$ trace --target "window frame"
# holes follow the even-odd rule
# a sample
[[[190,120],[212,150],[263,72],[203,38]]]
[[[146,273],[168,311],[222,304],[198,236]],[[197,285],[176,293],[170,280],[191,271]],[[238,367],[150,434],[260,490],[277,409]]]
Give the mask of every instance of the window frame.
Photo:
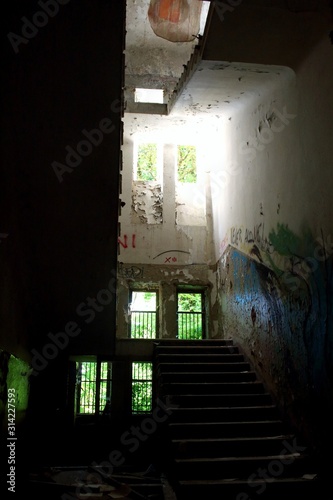
[[[75,401],[74,406],[76,418],[98,417],[103,415],[108,403],[111,405],[112,401],[113,368],[111,359],[100,358],[95,356],[86,356],[84,357],[79,357],[75,359],[76,367],[75,394],[74,393]],[[93,411],[89,412],[81,412],[81,403],[82,381],[80,376],[83,363],[92,363],[96,365],[95,376],[94,380],[86,381],[89,383],[94,384],[94,394]],[[104,408],[101,408],[101,385],[103,382],[107,382],[107,391],[106,402]],[[110,372],[110,377],[101,379],[101,368],[103,363],[108,363],[108,374]]]
[[[178,340],[178,332],[179,318],[178,314],[185,311],[179,311],[179,294],[201,294],[201,309],[200,313],[201,317],[201,322],[202,334],[201,339],[207,339],[207,286],[195,285],[191,286],[187,285],[178,285],[176,291],[176,314],[177,332],[176,337]],[[200,340],[198,339],[188,339],[191,340]]]
[[[145,288],[136,287],[134,288],[130,288],[129,293],[128,312],[129,316],[128,327],[128,338],[134,340],[154,340],[159,338],[159,290],[153,287]],[[155,312],[155,336],[146,338],[142,337],[132,337],[132,324],[133,326],[132,317],[132,313],[137,311],[132,311],[132,298],[134,293],[154,293],[156,298],[156,302],[155,311],[146,311],[149,312]]]
[[[131,415],[134,416],[151,414],[153,407],[153,365],[152,361],[135,360],[131,362]],[[150,386],[150,406],[149,410],[145,411],[134,411],[133,406],[134,408],[133,385],[136,383],[140,383],[144,384],[148,382]],[[139,378],[141,379],[134,378],[133,369],[135,364],[141,364],[148,365],[150,368],[151,378]]]
[[[162,185],[163,173],[163,144],[152,139],[141,137],[134,141],[133,148],[133,166],[132,170],[133,176],[133,182],[136,184],[145,183],[158,184]],[[156,145],[156,180],[146,180],[138,178],[138,163],[139,149],[140,145],[147,145],[150,144]]]

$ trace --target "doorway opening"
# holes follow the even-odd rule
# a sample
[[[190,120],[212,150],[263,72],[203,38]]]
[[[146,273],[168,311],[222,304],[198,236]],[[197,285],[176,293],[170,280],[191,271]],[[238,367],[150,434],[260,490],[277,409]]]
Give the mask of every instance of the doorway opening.
[[[132,290],[130,298],[130,338],[135,339],[153,339],[157,338],[157,316],[158,296],[157,292],[153,290],[141,291],[136,291]]]
[[[205,295],[204,290],[199,290],[195,291],[183,289],[185,290],[177,290],[177,338],[180,340],[199,340],[206,337],[205,318]]]

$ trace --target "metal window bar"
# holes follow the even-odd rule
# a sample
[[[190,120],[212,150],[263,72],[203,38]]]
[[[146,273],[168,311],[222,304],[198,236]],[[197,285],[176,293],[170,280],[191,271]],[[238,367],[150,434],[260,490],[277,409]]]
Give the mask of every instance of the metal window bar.
[[[156,339],[156,311],[131,311],[131,338],[142,339]]]
[[[82,362],[78,364],[78,385],[77,383],[78,396],[77,401],[78,405],[77,409],[78,413],[83,414],[91,414],[95,413],[96,389],[96,385],[97,363],[93,362]]]
[[[100,367],[100,375],[99,392],[100,390],[99,397],[99,413],[107,412],[111,402],[112,378],[112,362],[101,362]]]
[[[144,414],[152,412],[152,362],[132,362],[132,414]]]
[[[178,331],[177,338],[181,340],[195,340],[203,338],[203,314],[200,312],[177,312],[178,324]]]
[[[110,402],[111,397],[112,375],[112,364],[109,362],[92,362],[82,362],[78,363],[77,390],[77,413],[82,414],[96,414],[96,408],[98,408],[100,413],[104,410],[107,402]]]

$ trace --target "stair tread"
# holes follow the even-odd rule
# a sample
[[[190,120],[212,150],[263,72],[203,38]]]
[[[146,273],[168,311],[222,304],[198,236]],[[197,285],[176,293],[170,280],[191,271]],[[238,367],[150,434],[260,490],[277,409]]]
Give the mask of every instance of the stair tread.
[[[317,487],[311,480],[316,477],[313,469],[315,465],[308,449],[288,446],[295,437],[292,429],[283,421],[273,398],[262,380],[237,345],[207,345],[198,343],[190,347],[190,343],[179,346],[174,345],[162,346],[155,351],[155,373],[158,378],[158,389],[166,407],[174,413],[168,424],[167,440],[171,446],[173,466],[177,475],[178,485],[184,488],[184,497],[180,489],[181,500],[193,495],[209,493],[209,485],[214,494],[227,493],[228,498],[235,494],[248,490],[249,486],[276,483],[272,492],[279,495],[285,491],[308,491],[306,483],[310,483]],[[289,464],[288,470],[283,472],[284,477],[272,478],[259,477],[249,485],[249,476],[255,469],[268,466],[275,461],[279,462],[282,460]]]
[[[239,385],[263,385],[261,381],[256,380],[254,381],[246,381],[226,382],[168,382],[161,385],[168,385],[185,386],[202,385],[206,386],[208,385],[219,386],[232,385],[230,384]]]
[[[234,371],[228,372],[224,371],[210,372],[195,371],[177,372],[167,372],[162,375],[175,375],[179,376],[188,375],[195,375],[197,374],[201,376],[207,375],[211,376],[212,375],[228,375],[243,374],[254,374],[255,376],[255,372],[246,370],[245,371],[237,372],[232,372]]]
[[[241,361],[239,362],[235,362],[231,363],[223,362],[213,363],[197,362],[191,363],[191,366],[206,366],[204,365],[210,366],[214,366],[212,365],[219,366],[227,366],[244,365],[249,366],[249,363],[245,361]],[[157,366],[165,366],[163,365],[170,366],[182,366],[183,364],[184,363],[175,362],[177,363],[169,362],[158,362]]]
[[[209,357],[213,356],[217,357],[218,356],[226,356],[231,358],[233,357],[237,358],[242,357],[243,359],[243,354],[239,353],[206,353],[208,354],[202,353],[175,353],[171,353],[167,354],[157,352],[156,355],[159,356],[171,356],[179,358],[180,357],[193,357],[191,356],[198,357],[205,356]]]
[[[217,397],[235,397],[240,398],[261,397],[265,397],[269,396],[270,397],[269,393],[264,392],[262,393],[233,393],[211,394],[207,394],[193,393],[195,394],[188,393],[184,394],[180,393],[174,394],[165,394],[164,397],[170,397],[175,398],[188,397],[186,396],[199,398],[202,397],[208,398]]]
[[[174,406],[170,406],[166,405],[168,410],[169,409],[176,412],[177,410],[184,411],[195,411],[200,410],[204,411],[209,410],[240,410],[242,409],[247,410],[251,410],[251,408],[276,408],[276,406],[274,405],[266,405],[244,406],[203,406],[205,407],[197,406],[192,406],[190,407],[184,406],[176,408]]]
[[[281,458],[286,459],[292,459],[290,458],[298,459],[302,459],[307,457],[298,453],[290,453],[288,454],[269,455],[251,456],[244,456],[212,457],[188,458],[176,458],[175,461],[177,463],[188,463],[211,462],[226,462],[245,461],[268,460],[277,460],[281,461]]]
[[[162,339],[158,339],[154,342],[156,346],[163,345],[168,343],[172,343],[175,345],[181,345],[185,343],[189,343],[190,344],[194,342],[197,343],[220,343],[229,342],[234,343],[233,338],[222,339],[222,338],[216,339],[212,338],[206,339],[168,339],[164,338]]]
[[[283,424],[282,420],[256,420],[254,421],[234,421],[228,422],[230,421],[223,422],[219,421],[213,422],[212,421],[208,422],[171,422],[170,421],[169,426],[194,426],[205,425],[209,426],[214,425],[219,425],[223,426],[230,425],[239,425],[250,424],[252,425],[257,424],[255,425],[261,424],[259,425],[266,424]]]
[[[211,484],[221,485],[228,484],[231,482],[240,485],[248,486],[248,480],[244,480],[237,478],[230,478],[226,479],[203,479],[187,480],[183,480],[179,481],[180,485],[188,485]],[[309,482],[317,480],[317,474],[305,474],[302,476],[291,477],[285,478],[286,477],[276,478],[270,477],[269,480],[270,483],[279,482],[279,483],[302,482]],[[263,484],[267,481],[264,479],[257,478],[259,479],[251,479],[251,484]]]
[[[211,442],[215,443],[216,442],[222,442],[220,443],[229,442],[242,442],[246,441],[250,442],[255,441],[262,441],[264,442],[268,440],[275,440],[277,441],[283,439],[291,439],[295,436],[293,435],[282,434],[284,435],[267,436],[251,437],[246,437],[224,438],[196,438],[174,439],[173,438],[172,443],[192,443]]]
[[[156,346],[156,349],[174,349],[176,348],[180,350],[185,349],[211,349],[212,347],[215,349],[221,347],[223,348],[221,349],[238,349],[236,346],[232,345],[227,345],[216,342],[216,345],[210,344],[205,345],[203,344],[198,344],[190,346],[185,344],[177,345],[165,345],[161,344]]]
[[[202,376],[209,375],[209,376],[214,375],[230,375],[234,376],[235,374],[236,373],[242,375],[250,373],[255,375],[255,373],[244,370],[245,371],[239,372],[194,372],[196,371],[190,372],[167,372],[163,373],[163,376],[168,375],[175,375],[179,376],[186,375],[198,375]],[[207,382],[210,383],[212,382]]]

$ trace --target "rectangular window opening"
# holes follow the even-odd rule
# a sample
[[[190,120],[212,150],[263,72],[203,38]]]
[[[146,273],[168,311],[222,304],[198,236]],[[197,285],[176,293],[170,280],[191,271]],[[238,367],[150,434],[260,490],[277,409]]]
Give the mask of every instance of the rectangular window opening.
[[[151,89],[139,88],[135,88],[134,98],[135,102],[144,103],[152,103],[163,104],[164,102],[164,90],[162,89]]]
[[[77,375],[76,382],[76,413],[80,415],[97,415],[109,412],[111,403],[112,377],[112,363],[107,361],[84,361],[76,363],[76,371]]]
[[[135,176],[135,180],[142,181],[158,181],[158,149],[157,144],[153,143],[140,143],[137,147],[136,161]]]
[[[203,292],[184,292],[177,292],[177,338],[181,340],[194,340],[203,339],[205,336],[205,331],[204,296]]]
[[[151,413],[152,409],[152,362],[132,362],[132,414],[142,414]]]
[[[131,291],[130,306],[130,338],[137,339],[153,339],[157,338],[157,304],[158,296],[156,291]]]
[[[178,145],[177,152],[177,178],[178,182],[183,183],[197,183],[197,168],[196,147],[191,145]]]

